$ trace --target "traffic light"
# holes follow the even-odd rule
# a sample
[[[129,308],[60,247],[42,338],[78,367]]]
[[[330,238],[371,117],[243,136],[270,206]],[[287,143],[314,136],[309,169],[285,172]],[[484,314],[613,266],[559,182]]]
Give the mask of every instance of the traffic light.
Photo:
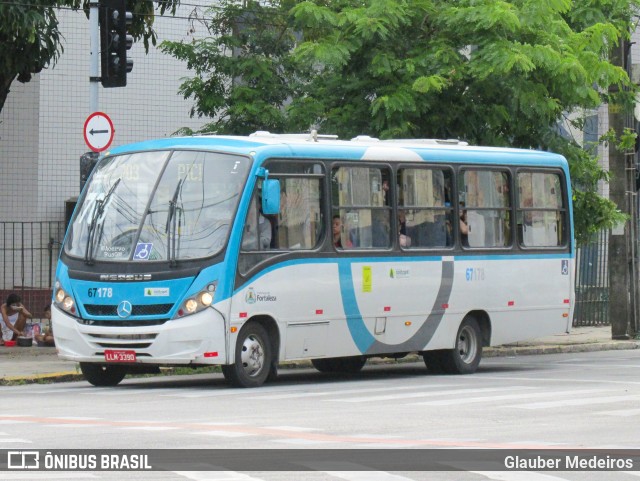
[[[127,57],[127,52],[133,44],[133,37],[127,34],[127,28],[132,22],[133,16],[131,12],[126,11],[126,0],[101,0],[99,11],[101,54],[101,82],[104,88],[126,86],[127,73],[133,69],[133,60]]]

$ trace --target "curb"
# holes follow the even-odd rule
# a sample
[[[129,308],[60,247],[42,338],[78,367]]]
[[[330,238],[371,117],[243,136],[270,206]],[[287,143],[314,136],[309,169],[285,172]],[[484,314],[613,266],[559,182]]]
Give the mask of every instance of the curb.
[[[24,384],[39,384],[37,383],[47,384],[61,382],[79,381],[84,379],[83,375],[75,371],[64,371],[66,372],[61,372],[41,374],[25,376],[8,376],[0,379],[0,386]]]
[[[548,345],[542,346],[509,346],[488,348],[483,351],[483,357],[513,357],[521,355],[551,354],[585,352],[590,352],[616,350],[634,350],[640,348],[640,342],[616,341],[611,342],[575,344]]]

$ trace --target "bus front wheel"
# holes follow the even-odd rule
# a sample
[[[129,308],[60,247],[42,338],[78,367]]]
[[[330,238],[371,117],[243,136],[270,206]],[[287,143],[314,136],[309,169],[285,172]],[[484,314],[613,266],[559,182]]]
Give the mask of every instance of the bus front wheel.
[[[104,365],[89,363],[80,363],[80,368],[83,375],[88,382],[93,385],[98,387],[113,386],[117,385],[123,380],[126,374],[126,370],[122,366],[108,365]]]
[[[266,330],[259,324],[255,322],[249,322],[243,326],[238,336],[235,350],[234,365],[222,365],[222,371],[225,378],[228,382],[235,386],[248,388],[261,386],[265,382],[271,371],[272,361],[271,345]]]
[[[475,372],[480,362],[482,355],[482,338],[479,326],[474,317],[467,317],[462,322],[458,330],[454,348],[446,350],[428,351],[423,354],[423,359],[429,370],[435,373],[462,374],[470,374]]]

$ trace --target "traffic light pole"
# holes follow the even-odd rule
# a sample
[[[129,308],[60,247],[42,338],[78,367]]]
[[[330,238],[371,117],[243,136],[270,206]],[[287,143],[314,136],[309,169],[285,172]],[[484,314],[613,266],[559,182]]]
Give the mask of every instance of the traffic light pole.
[[[90,35],[90,86],[89,113],[98,112],[98,101],[99,85],[101,80],[99,67],[100,63],[100,47],[99,24],[99,2],[93,2],[89,3],[90,9],[89,13]]]

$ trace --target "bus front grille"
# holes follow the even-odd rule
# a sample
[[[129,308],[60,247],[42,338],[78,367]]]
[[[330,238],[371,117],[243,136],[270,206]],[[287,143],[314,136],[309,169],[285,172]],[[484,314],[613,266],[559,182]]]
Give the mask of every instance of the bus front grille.
[[[166,315],[172,308],[174,304],[153,304],[149,305],[133,305],[132,308],[131,316],[162,315]],[[88,314],[94,316],[117,316],[117,305],[105,305],[85,304],[84,307]]]
[[[77,318],[76,321],[81,324],[86,325],[108,327],[137,327],[154,326],[161,325],[170,320],[168,319],[137,320],[97,320],[81,319]]]
[[[124,344],[116,343],[107,343],[99,342],[95,344],[103,348],[110,349],[145,349],[151,346],[151,343],[122,343]]]

